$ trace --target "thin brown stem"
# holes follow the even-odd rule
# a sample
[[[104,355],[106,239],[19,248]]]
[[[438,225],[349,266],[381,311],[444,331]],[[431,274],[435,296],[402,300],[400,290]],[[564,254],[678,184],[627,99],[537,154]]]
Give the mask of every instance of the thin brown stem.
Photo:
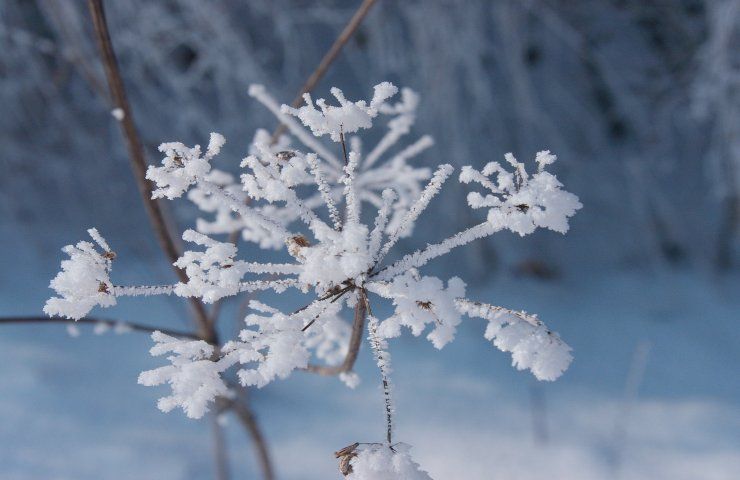
[[[309,77],[293,101],[291,105],[295,108],[300,106],[304,94],[310,92],[323,77],[346,44],[356,31],[377,0],[363,0],[363,2],[322,59],[318,66]],[[280,124],[271,137],[274,144],[280,136],[284,133],[286,128],[284,124]]]
[[[197,340],[201,338],[194,333],[154,327],[134,322],[121,321],[86,317],[76,320],[58,317],[49,317],[41,316],[37,317],[31,316],[24,316],[22,317],[6,317],[0,318],[0,324],[33,324],[42,323],[53,324],[57,323],[66,324],[82,324],[105,325],[111,328],[121,327],[135,331],[150,333],[155,331],[159,331],[167,335],[180,338],[187,338]]]
[[[330,366],[310,364],[304,369],[309,372],[327,376],[333,376],[352,371],[358,356],[363,336],[365,322],[367,315],[367,297],[364,289],[358,289],[358,297],[354,312],[354,317],[348,351],[342,364],[335,366]]]
[[[216,480],[229,480],[231,476],[230,473],[224,429],[220,423],[218,413],[211,416],[213,441],[215,470],[215,476]]]
[[[240,398],[232,399],[218,398],[222,409],[231,409],[248,432],[256,449],[257,458],[265,480],[274,480],[274,472],[272,462],[267,444],[258,422],[251,409]],[[239,393],[244,390],[238,389]]]
[[[160,245],[170,263],[174,263],[180,256],[180,250],[173,235],[169,230],[164,209],[159,201],[152,199],[152,185],[145,178],[148,165],[145,156],[143,145],[135,125],[132,110],[128,100],[107,24],[102,0],[88,0],[88,6],[91,14],[98,46],[113,104],[123,112],[123,118],[119,121],[126,143],[133,172],[147,213]],[[211,343],[217,343],[215,331],[209,327],[208,316],[203,304],[198,298],[190,298],[200,336]],[[187,278],[183,270],[175,268],[176,273],[181,281],[186,282]]]

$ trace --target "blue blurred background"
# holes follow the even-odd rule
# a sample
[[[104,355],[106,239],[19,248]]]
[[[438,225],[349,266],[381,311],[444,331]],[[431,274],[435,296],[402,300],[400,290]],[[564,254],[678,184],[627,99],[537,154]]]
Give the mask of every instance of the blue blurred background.
[[[437,479],[733,479],[740,471],[740,295],[738,224],[740,220],[740,0],[496,0],[379,1],[314,92],[324,97],[335,84],[350,98],[365,98],[373,85],[387,79],[422,95],[414,135],[432,134],[437,144],[416,160],[420,164],[483,165],[509,152],[527,161],[544,148],[558,154],[557,176],[584,204],[565,237],[546,230],[524,239],[505,232],[428,266],[427,272],[462,276],[472,298],[537,313],[575,349],[573,367],[556,383],[539,384],[483,339],[484,324],[468,321],[454,342],[439,353],[425,340],[406,336],[391,343],[397,399],[397,438],[414,445],[413,456]],[[113,274],[120,284],[170,283],[175,277],[153,238],[115,121],[84,2],[57,0],[0,1],[0,316],[39,315],[61,257],[60,247],[83,238],[85,229],[96,225],[120,255]],[[71,333],[58,325],[11,326],[0,328],[0,479],[184,479],[213,477],[213,419],[188,420],[180,412],[160,413],[154,405],[164,391],[136,385],[137,373],[161,364],[147,354],[152,342],[142,333],[96,335],[87,326]],[[235,174],[257,127],[276,128],[272,116],[246,94],[249,83],[263,83],[281,101],[289,103],[356,9],[360,1],[106,1],[108,19],[137,124],[152,162],[160,142],[206,143],[211,130],[229,139],[215,166]],[[340,478],[332,452],[352,442],[382,437],[382,401],[371,356],[363,349],[358,366],[363,384],[351,391],[335,379],[298,374],[252,394],[251,401],[268,438],[280,479]],[[453,181],[420,220],[415,237],[401,242],[402,252],[432,243],[480,220],[465,204],[465,189]],[[104,314],[109,317],[180,329],[189,327],[188,306],[176,299],[128,300]],[[223,417],[232,478],[253,478],[259,472],[248,440],[237,421]],[[197,212],[185,200],[171,205],[180,228],[192,226]],[[240,323],[238,301],[226,305],[220,329],[229,334]]]

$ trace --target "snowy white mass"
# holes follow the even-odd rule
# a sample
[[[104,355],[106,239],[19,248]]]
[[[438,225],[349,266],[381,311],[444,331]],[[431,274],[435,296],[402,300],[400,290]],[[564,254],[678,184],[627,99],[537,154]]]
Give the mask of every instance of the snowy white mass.
[[[566,191],[550,169],[557,158],[548,151],[538,152],[530,169],[509,153],[502,163],[492,161],[479,170],[468,165],[457,175],[460,182],[478,187],[466,197],[471,208],[487,210],[484,221],[389,263],[386,259],[401,238],[412,235],[415,223],[454,172],[446,163],[432,170],[412,164],[413,158],[434,144],[427,135],[398,147],[413,127],[419,98],[415,92],[384,82],[375,86],[370,99],[351,102],[336,87],[330,90],[336,102],[304,95],[305,105],[297,109],[277,103],[260,84],[251,86],[248,93],[272,112],[290,133],[273,140],[266,130],[258,131],[241,166],[244,170],[239,179],[210,165],[227,140],[213,132],[205,150],[175,142],[160,144],[161,165],[148,167],[147,178],[156,184],[153,198],[177,199],[185,195],[205,213],[182,237],[190,247],[174,264],[186,273],[187,282],[156,286],[118,286],[110,278],[115,255],[97,229],[87,231],[94,242],[81,241],[62,250],[68,256],[50,286],[57,294],[44,305],[45,314],[80,320],[94,308],[115,306],[118,296],[173,295],[198,298],[208,304],[245,292],[272,291],[286,295],[291,289],[310,299],[303,308],[288,313],[253,299],[241,333],[221,346],[154,332],[151,355],[166,356],[167,365],[140,373],[139,384],[150,386],[169,384],[172,393],[160,399],[158,406],[164,412],[180,407],[189,418],[201,418],[218,398],[231,395],[223,373],[234,368],[242,386],[262,387],[299,370],[339,376],[351,388],[359,381],[352,368],[365,334],[380,369],[386,401],[387,438],[380,443],[358,444],[342,457],[344,474],[351,479],[430,479],[410,457],[406,445],[392,443],[391,367],[387,341],[408,331],[415,336],[423,335],[439,350],[454,339],[457,328],[466,316],[486,321],[483,336],[500,350],[511,354],[514,368],[530,371],[538,380],[555,381],[571,364],[571,348],[534,315],[466,298],[466,283],[458,277],[443,279],[421,273],[426,264],[454,249],[507,229],[524,237],[541,227],[565,234],[569,220],[582,206],[576,196]],[[214,239],[213,235],[234,234],[265,249],[286,249],[286,263],[264,263],[239,258],[236,243]],[[367,150],[358,135],[380,122],[386,129],[378,142]],[[378,302],[390,302],[393,314],[383,319],[374,316]]]

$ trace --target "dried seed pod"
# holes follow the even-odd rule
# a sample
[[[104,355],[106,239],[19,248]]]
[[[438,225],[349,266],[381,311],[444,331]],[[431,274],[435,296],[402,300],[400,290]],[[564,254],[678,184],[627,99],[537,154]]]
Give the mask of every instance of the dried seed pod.
[[[276,153],[275,155],[278,161],[282,161],[285,162],[289,161],[290,159],[296,156],[296,151],[287,150],[285,151],[281,151]]]
[[[299,259],[302,258],[302,253],[301,253],[303,249],[310,246],[310,242],[302,235],[295,235],[287,240],[286,242],[289,254],[295,258]]]
[[[357,457],[356,450],[360,443],[355,442],[355,443],[343,448],[338,451],[334,453],[335,457],[340,459],[339,466],[339,470],[345,477],[352,473],[353,469],[350,463],[353,458]]]
[[[427,310],[431,310],[433,305],[431,301],[416,301],[417,306],[423,309]]]
[[[111,260],[115,259],[116,257],[116,253],[112,251],[107,251],[102,254],[103,258],[105,258]]]

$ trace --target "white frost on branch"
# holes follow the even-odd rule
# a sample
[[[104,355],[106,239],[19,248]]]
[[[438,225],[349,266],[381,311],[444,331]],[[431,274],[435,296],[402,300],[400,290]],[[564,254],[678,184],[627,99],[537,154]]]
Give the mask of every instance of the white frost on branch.
[[[439,278],[430,276],[420,276],[416,270],[412,269],[396,277],[393,281],[386,284],[376,284],[372,287],[376,293],[392,300],[395,307],[395,313],[379,325],[379,334],[386,338],[398,337],[401,333],[401,326],[408,327],[414,336],[419,336],[428,325],[433,325],[432,331],[426,336],[436,348],[440,349],[455,338],[456,328],[461,323],[461,316],[455,304],[455,299],[465,296],[465,283],[457,277],[451,278],[447,283],[447,289]]]
[[[505,159],[513,168],[512,172],[507,171],[499,162],[489,162],[481,172],[469,166],[463,167],[459,180],[464,183],[477,182],[492,192],[484,196],[476,192],[471,192],[468,196],[468,203],[473,208],[489,208],[488,221],[495,230],[508,229],[522,236],[532,233],[537,227],[547,228],[565,234],[569,229],[568,220],[582,205],[576,196],[562,189],[562,185],[553,174],[544,170],[557,159],[548,151],[537,152],[535,162],[539,165],[535,174],[528,176],[523,163],[518,162],[511,153],[505,154]],[[495,183],[490,177],[496,175]]]
[[[336,315],[336,308],[329,312],[329,305],[321,305],[316,308],[308,308],[296,314],[286,314],[253,299],[250,303],[250,308],[256,312],[248,315],[245,319],[247,325],[254,328],[243,329],[239,335],[239,340],[225,344],[224,351],[244,366],[237,374],[243,386],[263,387],[276,378],[284,379],[297,368],[306,368],[310,355],[306,339],[306,335],[302,329],[308,321],[318,315]]]
[[[561,340],[558,334],[549,330],[536,316],[499,307],[470,301],[465,299],[459,299],[456,303],[459,310],[469,316],[483,318],[489,322],[485,332],[485,338],[493,342],[496,347],[505,352],[512,352],[512,365],[520,370],[529,369],[537,379],[551,381],[557,379],[568,367],[572,361],[571,348]]]
[[[201,297],[205,303],[212,303],[224,297],[232,296],[240,291],[240,283],[248,268],[247,262],[235,259],[237,248],[234,244],[227,242],[219,242],[193,230],[186,230],[183,234],[183,240],[206,247],[205,252],[187,251],[175,262],[175,266],[184,270],[188,278],[188,283],[178,283],[175,288],[175,294],[185,297]]]
[[[310,128],[313,134],[318,137],[328,134],[334,142],[340,142],[342,134],[353,133],[361,129],[369,129],[372,125],[372,119],[378,115],[378,110],[385,101],[397,93],[398,89],[388,81],[374,86],[374,94],[369,103],[363,100],[355,102],[348,101],[341,90],[335,87],[331,89],[331,93],[339,103],[339,106],[329,106],[323,98],[316,101],[316,108],[309,93],[305,93],[303,97],[306,105],[297,109],[286,105],[281,108],[282,113],[292,115],[300,119],[305,126]]]
[[[216,361],[211,360],[215,347],[204,341],[182,340],[156,331],[151,335],[155,345],[150,351],[152,357],[172,353],[168,358],[170,365],[142,372],[139,376],[138,383],[147,386],[156,386],[167,383],[172,387],[172,394],[159,399],[158,408],[166,413],[180,406],[189,418],[200,419],[209,409],[209,404],[219,397],[228,397],[230,393],[226,384],[221,377],[221,373],[233,364],[234,360],[228,356]]]
[[[96,229],[88,229],[88,233],[103,252],[97,251],[93,243],[86,241],[81,241],[74,245],[67,245],[61,250],[70,257],[61,263],[61,270],[50,283],[50,287],[54,290],[59,297],[53,297],[46,301],[43,311],[50,316],[60,316],[77,320],[88,314],[95,306],[108,307],[116,305],[116,298],[113,293],[113,286],[109,277],[113,259],[115,255],[106,242]]]
[[[152,198],[158,198],[165,197],[169,199],[178,198],[194,184],[199,177],[204,177],[211,169],[210,160],[219,153],[226,139],[218,133],[211,133],[208,147],[205,155],[201,155],[200,145],[190,148],[179,142],[162,143],[159,147],[159,151],[165,154],[161,167],[150,166],[147,171],[146,178],[155,182],[157,187],[152,194]]]
[[[354,181],[357,199],[380,209],[383,203],[381,192],[387,189],[393,190],[399,198],[393,205],[392,218],[386,227],[388,231],[395,230],[400,220],[421,191],[420,184],[431,176],[430,168],[412,166],[408,162],[433,145],[431,136],[424,136],[396,153],[388,154],[402,137],[408,134],[415,121],[418,95],[406,87],[402,92],[401,101],[395,104],[380,103],[377,108],[379,117],[388,118],[388,133],[363,157],[360,140],[358,136],[349,137],[350,155],[354,152],[359,164]],[[331,151],[336,149],[335,145],[330,149],[325,146],[290,115],[283,113],[277,101],[260,85],[251,85],[249,94],[268,108],[311,153],[305,155],[289,146],[288,136],[280,136],[279,145],[271,145],[269,133],[261,131],[255,138],[249,154],[256,155],[268,148],[275,157],[282,157],[281,164],[286,162],[285,156],[303,158],[312,163],[311,171],[319,170],[329,188],[317,182],[312,173],[296,184],[320,186],[317,193],[304,199],[304,205],[313,210],[326,204],[329,196],[337,208],[345,198],[340,180],[344,176],[343,161]],[[281,219],[286,226],[297,219],[295,213],[273,205],[268,205],[271,215]],[[405,236],[412,234],[410,228],[400,233]],[[270,163],[270,159],[261,156],[262,163]]]

